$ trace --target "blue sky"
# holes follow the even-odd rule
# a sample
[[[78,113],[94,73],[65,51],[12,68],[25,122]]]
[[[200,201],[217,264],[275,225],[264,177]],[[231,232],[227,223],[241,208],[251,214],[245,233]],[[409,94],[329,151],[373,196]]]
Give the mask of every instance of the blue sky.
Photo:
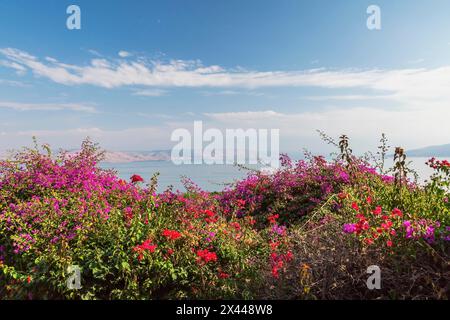
[[[381,133],[386,131],[393,144],[401,144],[409,148],[450,142],[447,121],[450,117],[450,2],[445,0],[358,1],[240,0],[121,1],[3,0],[0,4],[0,150],[30,143],[32,135],[57,147],[74,148],[88,134],[108,149],[123,150],[167,149],[171,147],[170,134],[175,128],[192,127],[193,120],[203,120],[207,126],[221,128],[280,128],[282,151],[294,151],[306,147],[318,152],[324,150],[314,129],[321,129],[335,136],[345,132],[352,137],[357,150],[374,149]],[[372,31],[366,27],[367,6],[375,4],[381,8],[382,30]],[[81,8],[81,30],[68,30],[66,8],[74,3]]]

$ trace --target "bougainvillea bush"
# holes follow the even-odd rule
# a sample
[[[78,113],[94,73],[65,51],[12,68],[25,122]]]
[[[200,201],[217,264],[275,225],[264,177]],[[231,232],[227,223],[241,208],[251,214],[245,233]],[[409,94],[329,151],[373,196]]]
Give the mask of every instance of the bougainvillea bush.
[[[449,163],[430,158],[430,165],[436,172],[425,186],[406,180],[397,181],[396,176],[383,174],[367,161],[351,156],[326,161],[323,157],[308,156],[306,160],[294,161],[282,155],[280,170],[272,174],[251,171],[246,178],[218,193],[205,192],[189,180],[185,180],[186,192],[172,191],[156,192],[156,180],[134,175],[127,181],[119,179],[114,171],[101,169],[98,165],[103,156],[96,145],[86,140],[78,154],[61,152],[53,156],[49,147],[25,149],[0,163],[0,299],[211,299],[234,298],[322,299],[385,298],[404,299],[423,298],[448,299],[449,273]],[[383,269],[383,287],[379,290],[369,290],[365,284],[367,267],[376,264]],[[79,269],[81,287],[70,286],[74,266]]]
[[[250,280],[257,280],[262,256],[268,255],[268,244],[264,247],[261,235],[252,228],[248,220],[224,219],[217,210],[216,201],[203,191],[194,194],[166,192],[158,195],[149,188],[142,186],[142,177],[133,176],[130,182],[119,180],[113,172],[100,169],[96,166],[100,155],[92,143],[86,142],[79,154],[72,156],[63,153],[54,159],[50,154],[42,154],[35,150],[27,150],[16,155],[13,161],[1,163],[0,226],[0,295],[5,298],[48,298],[125,299],[195,297],[201,298],[246,297],[250,294],[241,286]],[[75,265],[81,267],[82,289],[70,290],[67,285],[68,266]]]

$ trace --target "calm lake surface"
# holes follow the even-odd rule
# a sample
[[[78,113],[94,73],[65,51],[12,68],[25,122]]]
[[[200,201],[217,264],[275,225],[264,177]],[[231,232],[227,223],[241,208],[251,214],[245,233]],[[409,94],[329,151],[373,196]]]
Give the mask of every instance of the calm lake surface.
[[[162,191],[171,185],[176,189],[183,191],[185,190],[181,182],[182,176],[186,176],[192,180],[203,189],[209,191],[220,191],[228,184],[238,179],[242,179],[247,175],[247,171],[231,165],[175,165],[169,161],[147,161],[143,162],[119,163],[102,163],[100,166],[106,169],[115,169],[121,179],[128,180],[134,174],[141,175],[147,183],[154,173],[159,172],[159,186],[158,190]],[[433,170],[424,164],[429,158],[408,158],[411,162],[411,167],[418,172],[421,181],[427,180]],[[392,159],[388,159],[385,165],[389,166],[392,162]],[[251,167],[256,168],[256,166]]]
[[[101,167],[107,169],[113,169],[117,171],[119,177],[128,181],[133,174],[137,174],[143,177],[147,183],[155,172],[159,172],[158,185],[158,191],[163,191],[169,186],[173,186],[175,190],[185,191],[181,180],[184,175],[189,178],[203,189],[209,191],[221,191],[227,184],[231,183],[237,179],[242,179],[247,175],[247,171],[232,165],[207,165],[203,164],[197,165],[175,165],[170,161],[146,161],[144,162],[118,163],[101,163]]]

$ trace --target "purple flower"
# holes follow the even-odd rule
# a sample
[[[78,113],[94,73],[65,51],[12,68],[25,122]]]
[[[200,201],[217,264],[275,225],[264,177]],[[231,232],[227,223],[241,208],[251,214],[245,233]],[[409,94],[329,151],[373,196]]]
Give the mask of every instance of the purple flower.
[[[348,223],[350,224],[344,224],[343,228],[343,232],[345,233],[349,233],[350,234],[355,232],[356,230],[356,225],[352,223]]]
[[[274,224],[272,228],[272,232],[277,234],[280,235],[284,235],[286,227],[282,226],[277,225],[279,224]]]

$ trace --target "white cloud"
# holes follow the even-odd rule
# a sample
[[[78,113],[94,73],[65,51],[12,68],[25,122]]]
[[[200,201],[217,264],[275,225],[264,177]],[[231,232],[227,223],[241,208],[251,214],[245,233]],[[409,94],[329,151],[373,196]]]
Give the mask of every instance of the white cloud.
[[[7,101],[0,101],[0,108],[7,108],[16,110],[21,111],[30,111],[34,110],[45,111],[56,111],[67,110],[85,112],[94,113],[96,112],[95,108],[91,105],[86,104],[70,103],[23,103]]]
[[[135,95],[158,96],[166,94],[166,89],[173,87],[191,87],[200,88],[209,94],[231,95],[254,91],[258,88],[273,87],[316,87],[330,89],[352,89],[352,94],[333,95],[305,97],[306,100],[329,101],[352,101],[352,108],[332,108],[287,114],[273,111],[213,113],[206,114],[211,125],[226,127],[280,128],[282,138],[290,141],[289,148],[317,147],[316,129],[322,129],[336,136],[344,131],[352,137],[358,149],[365,150],[369,140],[377,144],[377,136],[382,132],[388,133],[394,143],[402,144],[408,148],[421,147],[430,144],[448,143],[450,111],[450,66],[385,70],[379,69],[342,69],[338,70],[316,69],[297,71],[253,71],[238,67],[230,70],[217,65],[205,66],[199,61],[174,60],[167,62],[149,60],[143,57],[133,57],[126,59],[95,58],[85,65],[74,65],[60,62],[54,58],[40,59],[18,49],[6,48],[0,50],[5,59],[2,65],[22,72],[30,71],[35,75],[65,85],[79,85],[83,84],[109,88],[131,86]],[[145,144],[145,137],[132,136],[151,133],[158,137],[170,135],[168,131],[174,124],[161,127],[97,132],[105,142],[128,139],[137,144]],[[0,107],[22,110],[54,110],[69,109],[90,112],[93,106],[49,104],[16,104],[0,102]],[[369,100],[382,101],[382,108],[368,107],[362,103]],[[220,89],[208,93],[208,88]]]
[[[390,95],[324,95],[322,96],[309,96],[305,97],[306,100],[315,101],[327,101],[331,100],[344,101],[357,101],[378,100],[391,100],[396,98]]]
[[[203,91],[202,94],[204,96],[235,96],[239,95],[248,96],[264,96],[265,94],[261,92],[252,91],[248,91],[226,90],[222,90],[220,91]]]
[[[95,50],[91,49],[87,49],[87,53],[88,52],[93,55],[98,57],[102,57],[102,54]]]
[[[139,96],[154,97],[158,97],[166,95],[168,92],[167,90],[159,89],[145,89],[141,90],[137,90],[132,94]]]
[[[142,57],[126,60],[92,59],[88,65],[79,66],[59,62],[53,58],[41,60],[21,50],[10,48],[3,48],[0,52],[8,61],[2,64],[22,72],[29,69],[37,76],[44,77],[61,84],[68,85],[78,85],[85,84],[109,88],[125,86],[166,87],[205,87],[229,89],[234,88],[254,89],[264,87],[310,87],[360,89],[371,90],[376,95],[385,95],[398,102],[415,105],[450,101],[450,66],[444,66],[435,68],[401,69],[386,70],[376,69],[363,70],[357,69],[344,69],[338,70],[316,69],[297,71],[251,71],[240,68],[228,69],[215,65],[203,66],[200,61],[173,60],[168,62],[150,61]]]
[[[119,51],[118,54],[120,57],[124,58],[128,57],[132,55],[130,52],[125,51],[121,50],[123,51]]]
[[[398,144],[410,149],[421,147],[429,145],[431,140],[434,144],[446,144],[450,135],[450,127],[447,120],[450,119],[450,108],[442,107],[433,107],[429,109],[416,109],[412,110],[394,109],[384,109],[364,107],[355,107],[346,109],[329,108],[325,110],[294,113],[281,113],[273,111],[210,113],[205,114],[210,120],[210,126],[229,128],[272,128],[280,129],[280,138],[285,141],[285,147],[291,151],[294,147],[298,150],[305,147],[315,150],[323,150],[323,145],[318,143],[316,130],[320,129],[335,137],[343,133],[350,135],[356,151],[363,152],[369,149],[374,150],[381,133],[386,133],[393,145]],[[368,147],[371,141],[373,143],[372,147]]]
[[[2,66],[16,70],[16,73],[20,75],[26,74],[25,73],[27,69],[22,65],[14,62],[3,60],[1,61],[0,62],[0,66]]]
[[[344,108],[330,108],[319,111],[310,111],[291,113],[282,113],[271,110],[238,112],[207,113],[200,115],[191,114],[189,118],[168,116],[156,114],[147,114],[151,119],[160,118],[160,124],[147,127],[116,129],[106,129],[95,127],[54,130],[27,130],[16,132],[5,132],[3,137],[0,141],[0,150],[30,144],[32,136],[37,136],[41,142],[49,142],[52,146],[68,148],[78,146],[80,141],[89,136],[100,143],[102,147],[113,150],[142,150],[167,149],[174,145],[170,140],[171,133],[178,128],[186,128],[192,132],[194,119],[203,119],[204,129],[215,128],[222,130],[234,128],[280,129],[281,151],[301,151],[304,147],[316,153],[325,153],[329,149],[326,144],[321,142],[316,129],[324,130],[328,134],[336,138],[344,133],[350,137],[352,147],[357,154],[370,150],[375,152],[381,133],[386,133],[391,146],[401,145],[408,150],[426,146],[432,144],[446,144],[450,135],[450,127],[447,122],[450,117],[450,109],[443,107],[434,107],[427,109],[404,110],[400,109],[382,109],[367,107]],[[146,113],[138,115],[146,118]]]

